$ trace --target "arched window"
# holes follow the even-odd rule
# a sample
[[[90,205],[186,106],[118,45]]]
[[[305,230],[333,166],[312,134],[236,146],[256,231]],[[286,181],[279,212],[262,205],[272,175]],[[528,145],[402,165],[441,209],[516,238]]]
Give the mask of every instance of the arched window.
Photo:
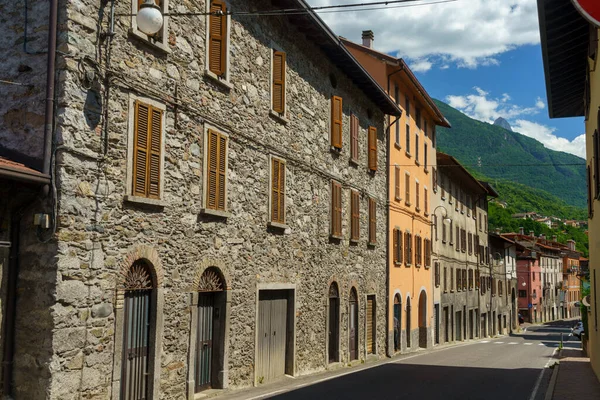
[[[330,363],[339,361],[339,292],[337,282],[332,282],[329,288],[329,302],[328,341],[328,359]]]

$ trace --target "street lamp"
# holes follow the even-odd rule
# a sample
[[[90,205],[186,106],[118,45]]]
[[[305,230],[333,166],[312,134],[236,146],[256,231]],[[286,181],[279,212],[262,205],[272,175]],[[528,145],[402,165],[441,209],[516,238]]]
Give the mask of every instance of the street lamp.
[[[163,24],[163,16],[161,12],[159,7],[156,5],[155,0],[145,0],[140,6],[138,12],[136,16],[136,22],[139,30],[148,35],[152,36],[158,32],[161,28]]]

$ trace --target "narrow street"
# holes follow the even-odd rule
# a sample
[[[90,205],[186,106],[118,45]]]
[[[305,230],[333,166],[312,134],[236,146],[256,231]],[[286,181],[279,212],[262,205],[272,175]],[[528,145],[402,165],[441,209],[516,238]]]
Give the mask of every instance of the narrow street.
[[[374,367],[355,372],[341,371],[293,380],[289,379],[276,383],[270,388],[254,389],[226,398],[231,399],[262,399],[271,398],[281,400],[310,399],[399,399],[413,398],[428,399],[513,399],[534,400],[543,399],[552,370],[543,368],[554,362],[552,357],[559,345],[561,332],[564,337],[564,347],[580,347],[580,342],[569,335],[573,321],[558,321],[548,324],[528,327],[526,331],[519,334],[492,339],[474,341],[412,355]]]

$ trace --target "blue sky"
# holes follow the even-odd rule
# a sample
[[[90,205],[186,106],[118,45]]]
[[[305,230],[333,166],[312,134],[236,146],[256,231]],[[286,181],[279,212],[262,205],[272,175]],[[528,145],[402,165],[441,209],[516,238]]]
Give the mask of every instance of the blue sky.
[[[378,50],[406,60],[431,96],[444,101],[472,117],[490,123],[500,116],[508,120],[514,130],[538,140],[550,149],[568,152],[584,157],[585,147],[583,118],[549,119],[548,114],[544,72],[541,54],[537,6],[536,0],[420,0],[412,3],[375,10],[349,11],[319,14],[335,33],[360,43],[362,30],[373,30],[375,35],[374,48]],[[313,6],[370,2],[374,0],[307,0]]]

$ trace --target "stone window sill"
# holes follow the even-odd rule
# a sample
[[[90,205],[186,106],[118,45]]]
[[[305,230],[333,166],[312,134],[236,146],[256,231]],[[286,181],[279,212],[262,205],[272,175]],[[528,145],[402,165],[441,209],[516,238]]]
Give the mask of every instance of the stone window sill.
[[[208,215],[222,218],[226,219],[231,217],[233,215],[232,214],[226,211],[204,208],[200,210],[200,213],[204,215]]]
[[[402,262],[396,262],[398,261],[394,262],[394,266],[396,267],[400,267],[402,266]]]
[[[125,195],[124,198],[125,201],[131,203],[135,203],[153,206],[158,207],[165,207],[168,203],[163,200],[157,199],[153,199],[137,196],[129,195]]]
[[[144,43],[153,47],[165,53],[171,53],[170,49],[166,43],[162,41],[152,41],[147,35],[136,29],[130,28],[129,31],[129,35],[144,42]]]
[[[375,247],[377,243],[375,242],[368,242],[367,245],[369,247]]]
[[[342,236],[334,235],[335,234],[331,234],[330,233],[329,238],[334,240],[339,241],[343,240],[343,237]]]
[[[234,85],[226,79],[223,79],[219,77],[215,74],[209,70],[205,70],[204,73],[204,77],[223,87],[224,89],[228,90],[232,90],[234,87]]]
[[[412,156],[410,152],[408,151],[405,152],[405,153],[408,158],[412,158]]]
[[[289,225],[282,223],[271,221],[270,220],[267,224],[268,228],[269,227],[275,228],[283,230],[289,229]]]
[[[330,152],[337,155],[341,154],[342,150],[341,146],[340,148],[339,148],[332,145],[330,147]]]
[[[420,163],[418,159],[415,159],[415,164],[418,166],[420,166]]]
[[[425,268],[427,270],[429,270],[431,267],[431,265],[425,265],[424,269]]]
[[[424,171],[427,175],[429,172],[429,168],[425,167],[424,166]],[[434,190],[434,193],[438,191]]]
[[[402,148],[400,144],[396,142],[395,141],[394,146],[395,148],[399,150],[403,149]]]
[[[359,161],[357,159],[351,158],[349,160],[349,164],[355,167],[358,167],[359,165]]]
[[[409,268],[410,267],[413,265],[410,263],[406,263],[405,266]]]
[[[269,112],[269,116],[275,120],[276,121],[284,125],[288,125],[289,124],[289,120],[285,118],[285,116],[280,114],[277,112],[271,109]]]
[[[400,197],[395,197],[395,201],[401,202],[402,200],[402,198]]]

